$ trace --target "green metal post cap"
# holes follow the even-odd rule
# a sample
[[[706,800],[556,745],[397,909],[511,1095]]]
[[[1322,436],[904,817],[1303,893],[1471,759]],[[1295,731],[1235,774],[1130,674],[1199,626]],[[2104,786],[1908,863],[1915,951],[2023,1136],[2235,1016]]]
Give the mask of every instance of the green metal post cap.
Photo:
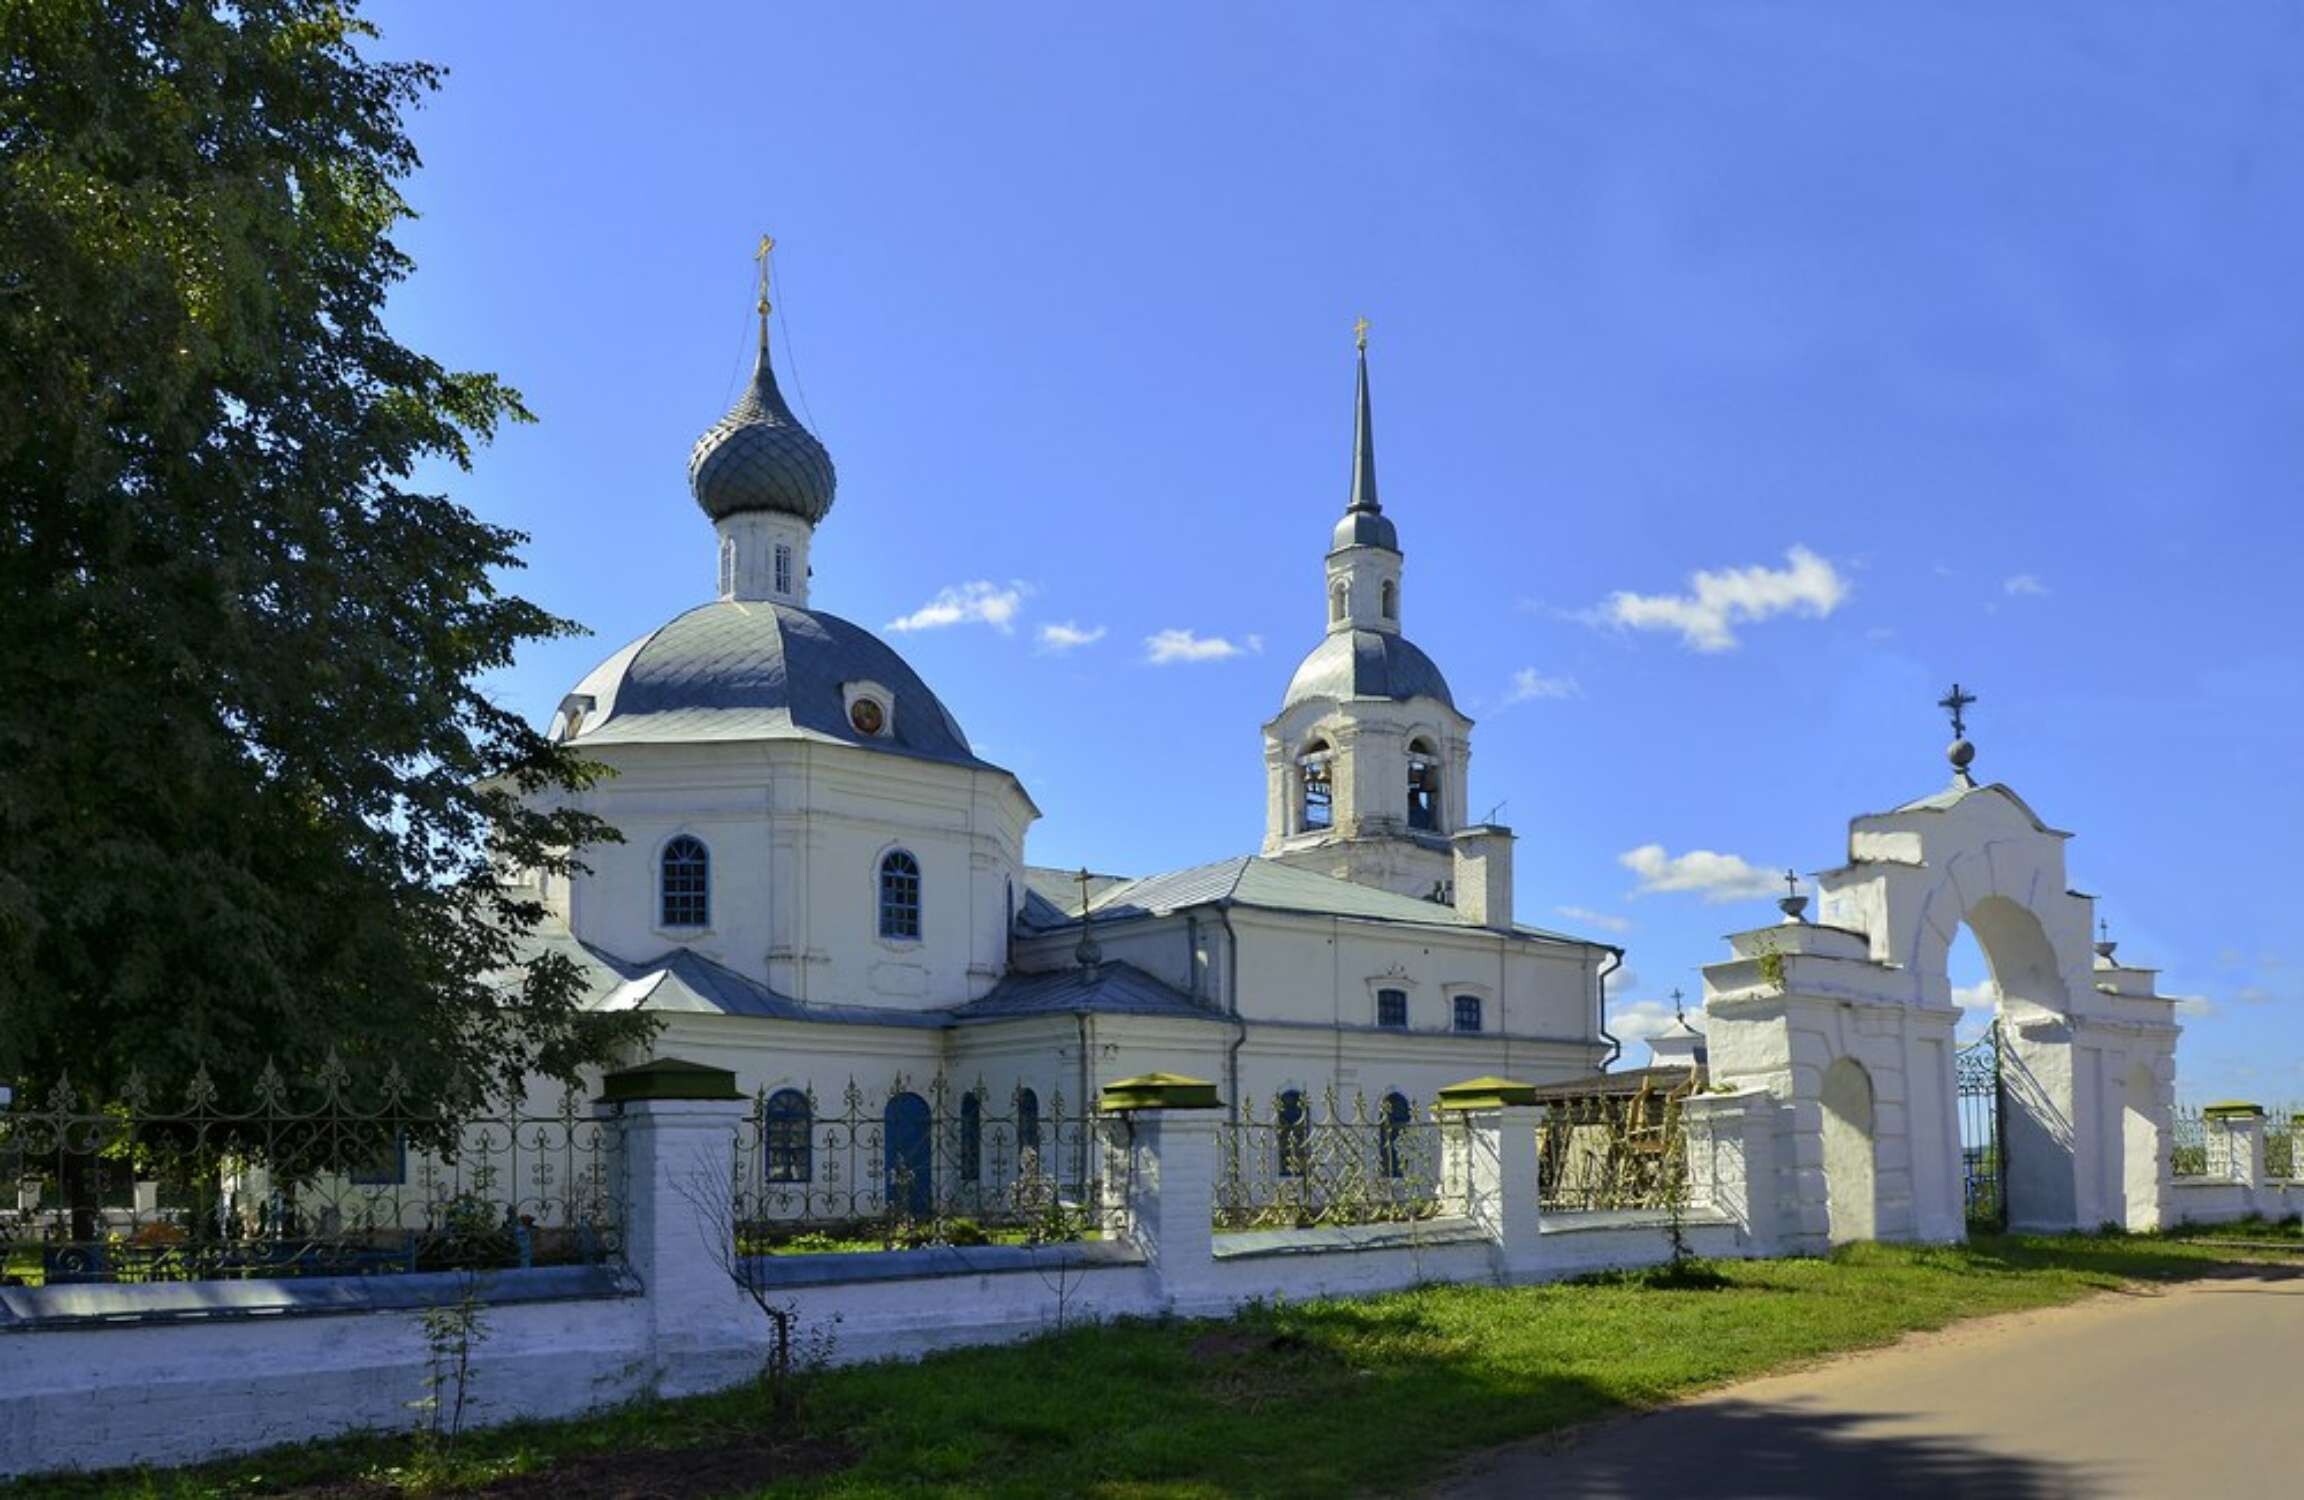
[[[730,1101],[745,1098],[736,1085],[736,1075],[730,1070],[673,1058],[657,1058],[607,1074],[603,1081],[601,1102],[614,1103],[648,1100],[703,1100]]]
[[[1436,1093],[1436,1108],[1452,1110],[1480,1110],[1537,1104],[1537,1086],[1494,1076],[1486,1076],[1443,1087]]]
[[[1171,1073],[1156,1072],[1107,1084],[1100,1092],[1100,1108],[1104,1113],[1143,1109],[1211,1109],[1221,1107],[1214,1083]]]
[[[2263,1117],[2266,1112],[2263,1106],[2252,1102],[2236,1101],[2226,1101],[2205,1105],[2201,1112],[2204,1117],[2215,1118]]]

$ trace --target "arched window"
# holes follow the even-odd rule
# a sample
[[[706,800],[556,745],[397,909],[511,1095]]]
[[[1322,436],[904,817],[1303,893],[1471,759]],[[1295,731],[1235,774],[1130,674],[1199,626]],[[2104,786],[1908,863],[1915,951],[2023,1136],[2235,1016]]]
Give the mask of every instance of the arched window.
[[[1331,623],[1340,623],[1346,619],[1349,606],[1349,586],[1345,581],[1339,580],[1333,585],[1331,593]]]
[[[719,550],[719,593],[724,598],[734,595],[737,549],[733,537],[723,537]]]
[[[1310,1152],[1310,1132],[1308,1110],[1301,1090],[1289,1089],[1278,1095],[1275,1111],[1275,1132],[1278,1176],[1299,1177],[1307,1170]]]
[[[773,1183],[806,1183],[812,1179],[812,1110],[806,1094],[790,1088],[775,1091],[763,1107],[762,1130],[766,1181]]]
[[[793,550],[789,544],[777,543],[773,550],[773,578],[775,591],[780,594],[791,594],[793,587]]]
[[[1040,1102],[1035,1091],[1029,1088],[1019,1088],[1016,1095],[1016,1132],[1019,1151],[1039,1152],[1042,1142]]]
[[[1404,1175],[1401,1138],[1412,1121],[1412,1108],[1406,1095],[1392,1091],[1383,1098],[1378,1134],[1381,1169],[1387,1178],[1398,1179]]]
[[[879,933],[883,938],[918,939],[921,935],[921,872],[917,860],[908,851],[896,850],[885,856],[880,865],[879,882]]]
[[[662,849],[660,871],[660,925],[669,928],[702,928],[710,925],[709,854],[701,840],[683,834],[668,841]]]
[[[1298,761],[1300,788],[1300,827],[1304,830],[1326,829],[1333,825],[1332,793],[1332,761],[1329,747],[1324,740],[1315,739],[1306,746]]]
[[[1398,616],[1398,586],[1396,581],[1388,579],[1382,583],[1381,601],[1383,618],[1387,620],[1396,620]]]
[[[958,1175],[963,1182],[974,1183],[980,1180],[982,1152],[982,1113],[981,1100],[975,1092],[963,1094],[960,1109],[960,1133]]]
[[[1408,821],[1411,829],[1436,832],[1439,828],[1440,768],[1430,743],[1420,738],[1410,743],[1409,750],[1408,794]]]

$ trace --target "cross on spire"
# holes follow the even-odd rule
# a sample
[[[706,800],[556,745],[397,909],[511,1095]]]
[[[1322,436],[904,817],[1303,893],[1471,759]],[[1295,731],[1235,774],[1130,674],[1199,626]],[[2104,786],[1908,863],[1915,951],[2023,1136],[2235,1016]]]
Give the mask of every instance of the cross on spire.
[[[1093,876],[1084,865],[1075,875],[1081,890],[1080,937],[1074,956],[1083,969],[1094,969],[1101,962],[1101,951],[1090,931],[1090,886]]]
[[[1683,1004],[1684,996],[1682,989],[1675,987],[1669,994],[1674,1003],[1676,1018],[1685,1021]]]
[[[1794,869],[1788,868],[1784,873],[1783,879],[1787,887],[1787,895],[1796,897],[1799,893],[1799,879]]]
[[[1947,696],[1939,701],[1938,706],[1949,711],[1952,727],[1956,738],[1965,738],[1964,709],[1978,701],[1975,695],[1965,692],[1956,681]]]
[[[1367,347],[1367,338],[1370,322],[1363,316],[1357,317],[1353,328],[1357,350],[1364,351]]]
[[[762,233],[755,254],[758,265],[757,282],[757,311],[764,320],[770,312],[771,256],[775,246],[773,235]]]

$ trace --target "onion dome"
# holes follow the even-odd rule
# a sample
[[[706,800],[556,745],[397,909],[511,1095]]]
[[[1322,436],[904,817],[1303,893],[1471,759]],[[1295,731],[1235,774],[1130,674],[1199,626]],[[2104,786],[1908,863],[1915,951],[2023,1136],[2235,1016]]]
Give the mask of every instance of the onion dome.
[[[714,521],[745,512],[775,512],[794,516],[814,526],[832,507],[836,486],[835,466],[823,444],[799,422],[780,393],[771,364],[768,339],[767,303],[762,299],[759,350],[749,387],[729,411],[697,440],[689,464],[689,482],[696,502]]]

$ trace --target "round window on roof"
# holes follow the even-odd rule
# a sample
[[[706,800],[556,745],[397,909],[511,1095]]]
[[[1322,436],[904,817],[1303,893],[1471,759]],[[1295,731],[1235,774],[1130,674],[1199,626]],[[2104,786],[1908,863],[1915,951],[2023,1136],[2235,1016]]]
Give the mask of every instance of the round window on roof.
[[[858,733],[867,736],[876,736],[881,733],[885,722],[884,710],[877,700],[867,697],[859,697],[850,706],[850,717],[852,725]]]

